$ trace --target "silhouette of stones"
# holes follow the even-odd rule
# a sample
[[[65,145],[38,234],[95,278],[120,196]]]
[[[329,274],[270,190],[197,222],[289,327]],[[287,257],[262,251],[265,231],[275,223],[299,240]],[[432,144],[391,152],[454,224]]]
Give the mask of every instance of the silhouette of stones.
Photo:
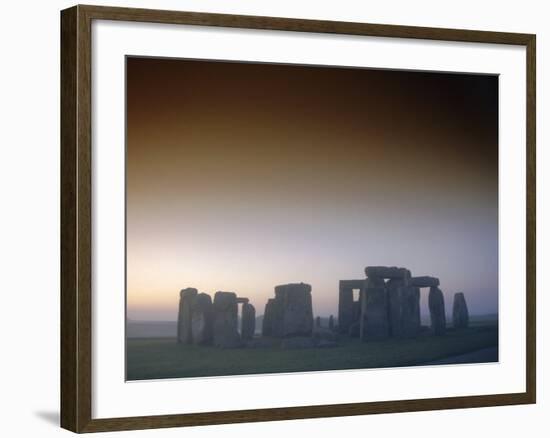
[[[462,292],[454,293],[453,304],[453,324],[454,328],[467,328],[469,324],[469,314],[464,294]]]
[[[193,344],[200,345],[206,345],[212,343],[213,319],[213,310],[211,297],[205,293],[199,293],[193,300],[191,312],[191,335]]]
[[[438,278],[427,276],[420,276],[418,277],[414,277],[410,278],[409,283],[410,286],[421,287],[419,288],[428,287],[437,287],[441,284]]]
[[[249,302],[249,299],[247,298],[241,297],[237,297],[237,303],[240,304],[245,304]]]
[[[328,326],[329,330],[334,331],[334,320],[333,315],[330,315],[329,317]]]
[[[340,280],[339,285],[339,297],[338,320],[338,328],[341,333],[347,334],[351,325],[359,320],[361,292],[364,288],[365,284],[365,279],[359,280]],[[354,302],[353,291],[354,289],[359,290],[359,300]]]
[[[310,284],[300,283],[280,285],[275,287],[275,307],[274,305],[275,324],[273,324],[273,336],[287,337],[298,336],[311,336],[313,325],[313,318],[311,288]],[[280,324],[276,323],[280,320]]]
[[[429,296],[428,295],[429,308],[431,320],[431,326],[432,332],[436,335],[444,335],[446,331],[446,319],[445,312],[444,297],[442,291],[437,287],[430,287]]]
[[[401,279],[405,280],[409,278],[411,274],[409,270],[405,268],[396,267],[374,266],[370,266],[365,268],[365,273],[368,278],[393,279]]]
[[[192,334],[192,318],[191,320],[193,302],[198,292],[196,288],[187,288],[180,291],[180,297],[178,313],[177,336],[178,343],[189,344],[193,343]]]
[[[251,340],[254,336],[256,320],[255,319],[255,309],[253,305],[249,303],[247,298],[247,302],[244,303],[242,307],[241,326],[241,340]]]
[[[265,307],[263,319],[262,324],[262,337],[268,337],[272,336],[273,315],[274,299],[268,299]]]
[[[394,283],[388,287],[388,294],[390,326],[390,334],[395,337],[407,338],[417,336],[420,331],[420,289],[416,287],[399,285]]]
[[[315,320],[315,327],[319,328],[320,326],[321,328],[321,320],[320,316],[317,316]]]
[[[360,333],[360,337],[363,341],[383,339],[387,338],[389,335],[388,300],[385,286],[374,286],[378,283],[369,278],[367,282],[367,287],[363,290],[364,296],[361,302]]]
[[[226,348],[235,348],[240,346],[241,342],[238,330],[238,310],[237,297],[235,293],[218,291],[214,295],[213,310],[214,317],[213,326],[213,342],[215,346]]]

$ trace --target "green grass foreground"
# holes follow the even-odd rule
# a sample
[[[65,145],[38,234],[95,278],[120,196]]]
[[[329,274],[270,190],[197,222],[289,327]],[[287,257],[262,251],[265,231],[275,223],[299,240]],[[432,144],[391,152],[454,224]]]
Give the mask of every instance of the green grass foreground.
[[[254,374],[371,368],[413,366],[486,348],[498,346],[498,327],[495,323],[477,324],[467,329],[457,330],[449,329],[446,336],[438,337],[425,333],[414,339],[393,339],[382,341],[363,343],[357,338],[340,337],[338,347],[329,348],[283,349],[278,347],[262,348],[221,349],[207,346],[179,345],[174,338],[131,338],[127,340],[127,380],[134,380]]]

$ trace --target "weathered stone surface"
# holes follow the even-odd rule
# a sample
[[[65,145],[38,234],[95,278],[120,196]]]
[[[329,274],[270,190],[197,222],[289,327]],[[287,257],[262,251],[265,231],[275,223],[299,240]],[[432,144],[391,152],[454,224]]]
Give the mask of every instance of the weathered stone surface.
[[[226,348],[235,348],[241,346],[241,340],[238,331],[238,312],[237,297],[235,293],[231,292],[225,292],[217,291],[214,297],[213,308],[214,319],[213,326],[213,342],[215,346]]]
[[[339,296],[338,314],[339,324],[339,329],[343,334],[348,330],[349,326],[353,321],[353,289],[348,287],[343,287],[343,280],[340,281]]]
[[[389,279],[389,280],[385,282],[385,287],[388,289],[392,289],[401,287],[405,287],[410,283],[404,279]]]
[[[282,341],[281,346],[282,349],[298,349],[311,348],[315,347],[315,343],[312,337],[289,337],[291,338],[286,338]]]
[[[321,328],[321,320],[320,316],[317,316],[315,319],[315,327],[319,328],[320,326]]]
[[[188,288],[180,290],[180,297],[178,313],[177,335],[178,343],[190,344],[193,342],[192,335],[192,308],[194,300],[198,292],[196,288]]]
[[[453,306],[453,326],[456,328],[467,328],[469,324],[469,314],[464,294],[462,292],[454,293]]]
[[[273,335],[282,337],[303,336],[310,336],[313,328],[313,318],[311,288],[310,284],[300,283],[281,285],[275,287],[275,314]],[[277,321],[282,321],[281,328],[277,327]]]
[[[365,273],[368,278],[394,279],[406,279],[410,278],[411,274],[409,270],[405,268],[397,267],[375,266],[370,266],[365,268]]]
[[[350,326],[348,330],[348,335],[351,337],[360,337],[360,321],[357,321]]]
[[[442,291],[437,287],[431,287],[428,298],[431,321],[431,326],[432,332],[436,335],[444,335],[446,331],[446,321],[445,310],[444,297]]]
[[[389,316],[390,322],[390,332],[391,336],[406,338],[414,337],[418,335],[420,331],[420,292],[419,288],[408,286],[403,286],[399,287],[393,286],[388,289]]]
[[[334,331],[335,327],[334,326],[334,319],[333,315],[330,315],[329,317],[328,326],[329,330]]]
[[[421,288],[426,287],[437,287],[441,284],[438,278],[429,276],[417,276],[419,277],[414,277],[410,278],[409,283],[410,286],[419,287]]]
[[[362,305],[360,323],[360,334],[361,340],[366,341],[371,340],[384,339],[389,336],[389,327],[388,304],[387,293],[385,287],[375,287],[373,288],[368,288],[364,290],[364,296],[362,300]]]
[[[383,278],[375,277],[368,277],[365,281],[365,289],[374,288],[384,288],[386,287],[386,283]],[[363,293],[360,301],[362,300],[365,295]]]
[[[213,329],[213,310],[211,297],[205,293],[200,293],[194,297],[192,307],[191,324],[192,342],[197,345],[206,345],[212,343]]]
[[[247,302],[242,305],[241,328],[241,340],[251,340],[254,336],[256,322],[255,313],[255,309],[253,305]]]
[[[262,336],[267,337],[272,336],[273,312],[274,303],[275,299],[268,299],[265,307],[262,324]]]
[[[244,304],[249,302],[249,299],[244,297],[237,297],[237,303],[240,304]]]

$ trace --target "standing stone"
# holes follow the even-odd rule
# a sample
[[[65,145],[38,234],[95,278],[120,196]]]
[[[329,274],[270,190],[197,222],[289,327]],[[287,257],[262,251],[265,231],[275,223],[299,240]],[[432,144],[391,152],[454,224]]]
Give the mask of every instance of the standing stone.
[[[242,340],[250,340],[254,337],[256,320],[255,319],[256,315],[254,306],[248,302],[243,304],[242,308],[241,327],[241,336]]]
[[[213,333],[213,307],[211,297],[205,293],[199,293],[195,298],[192,306],[191,329],[193,343],[197,345],[204,345],[211,344]]]
[[[320,328],[321,326],[321,320],[320,316],[317,316],[315,320],[315,326],[316,328]]]
[[[409,286],[404,288],[403,297],[404,301],[403,318],[403,326],[402,324],[403,332],[405,337],[415,337],[419,335],[421,330],[420,301],[420,288]]]
[[[334,320],[333,315],[330,315],[329,318],[328,324],[329,330],[334,331]]]
[[[453,301],[453,324],[454,328],[467,328],[469,324],[469,314],[464,294],[461,292],[457,292],[459,293],[455,293]]]
[[[419,288],[410,286],[405,286],[403,281],[399,280],[390,280],[387,284],[389,309],[390,335],[395,337],[408,338],[414,337],[418,335],[421,327],[420,314],[420,292]]]
[[[223,292],[219,291],[215,293],[213,305],[214,320],[213,325],[213,341],[215,346],[226,348],[235,348],[241,346],[241,341],[238,329],[238,307],[236,294],[232,292]]]
[[[196,288],[188,288],[180,290],[180,297],[178,313],[177,338],[178,343],[191,344],[193,340],[192,337],[192,308],[194,300],[198,292]]]
[[[428,298],[431,321],[431,326],[432,332],[436,335],[444,335],[446,331],[446,319],[445,312],[444,297],[442,291],[437,287],[430,287],[430,290]]]
[[[350,326],[355,322],[359,320],[359,313],[356,309],[360,307],[357,301],[354,301],[353,292],[354,289],[359,290],[359,296],[361,296],[361,290],[364,289],[365,281],[364,279],[359,279],[355,280],[340,280],[339,285],[338,325],[338,329],[340,333],[347,334]]]
[[[273,317],[272,326],[273,336],[278,337],[283,337],[283,325],[284,321],[283,317],[284,311],[284,300],[280,297],[275,299],[273,307]]]
[[[363,292],[364,296],[361,301],[362,306],[361,310],[360,327],[360,337],[362,341],[384,339],[389,336],[388,302],[386,288],[382,286],[383,282],[376,281],[369,278],[368,284]],[[371,287],[377,284],[380,286]]]
[[[280,285],[275,287],[275,321],[279,320],[282,323],[280,331],[278,327],[274,331],[274,335],[279,335],[283,337],[302,336],[311,336],[313,327],[313,313],[312,308],[311,285],[303,283]]]
[[[262,337],[268,337],[272,336],[272,325],[273,311],[274,299],[268,299],[265,308],[262,323]]]

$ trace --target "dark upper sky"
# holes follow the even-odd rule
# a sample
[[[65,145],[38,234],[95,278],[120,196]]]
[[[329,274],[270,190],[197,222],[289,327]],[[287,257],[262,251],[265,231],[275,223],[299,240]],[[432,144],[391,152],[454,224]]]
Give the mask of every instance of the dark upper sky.
[[[314,312],[322,314],[337,313],[338,279],[363,278],[364,266],[383,264],[405,266],[418,275],[440,276],[449,312],[454,291],[464,291],[473,313],[497,312],[498,300],[498,77],[492,76],[453,74],[143,58],[127,58],[127,198],[128,304],[129,316],[138,319],[175,319],[179,288],[191,286],[212,294],[217,290],[229,290],[250,298],[260,315],[276,284],[304,281],[313,285]]]

